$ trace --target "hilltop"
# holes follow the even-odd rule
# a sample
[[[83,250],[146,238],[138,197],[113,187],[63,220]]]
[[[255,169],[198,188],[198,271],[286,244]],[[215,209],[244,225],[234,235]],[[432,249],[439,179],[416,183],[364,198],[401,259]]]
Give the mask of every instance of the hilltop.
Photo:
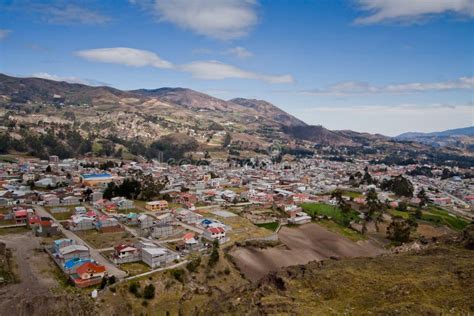
[[[266,101],[240,98],[224,100],[186,88],[165,88],[124,91],[109,87],[90,86],[37,78],[18,78],[0,74],[0,126],[2,127],[0,153],[14,153],[21,152],[43,158],[49,155],[57,155],[64,158],[80,155],[113,156],[117,158],[132,159],[137,157],[156,158],[159,151],[167,150],[169,159],[192,154],[192,159],[213,158],[249,158],[258,155],[278,154],[311,155],[318,146],[334,148],[337,155],[339,148],[349,148],[352,154],[372,154],[377,158],[401,152],[408,157],[414,152],[430,152],[430,147],[419,143],[351,131],[331,131],[320,125],[310,125]],[[456,155],[469,152],[469,148],[453,146],[446,151]],[[168,143],[170,139],[178,142]]]

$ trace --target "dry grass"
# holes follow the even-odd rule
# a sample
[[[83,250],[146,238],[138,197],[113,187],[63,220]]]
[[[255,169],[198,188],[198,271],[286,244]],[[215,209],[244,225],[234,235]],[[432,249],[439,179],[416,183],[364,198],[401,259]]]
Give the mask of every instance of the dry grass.
[[[99,249],[113,247],[121,243],[129,243],[137,241],[130,233],[125,231],[121,232],[106,233],[102,233],[95,230],[87,230],[85,231],[76,231],[75,233],[85,241],[89,244],[95,248]]]

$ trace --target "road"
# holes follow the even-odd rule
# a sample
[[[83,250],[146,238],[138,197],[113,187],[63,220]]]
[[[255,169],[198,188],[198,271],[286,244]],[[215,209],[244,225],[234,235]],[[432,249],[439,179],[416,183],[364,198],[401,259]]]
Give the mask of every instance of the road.
[[[90,254],[92,258],[100,264],[105,266],[107,270],[109,275],[113,275],[117,278],[122,279],[126,277],[127,273],[119,269],[109,261],[96,249],[92,247],[70,230],[66,230],[58,221],[41,206],[37,205],[31,205],[36,211],[38,215],[52,218],[53,221],[58,224],[60,230],[66,237],[75,241],[79,244],[82,244],[86,246],[90,249]]]

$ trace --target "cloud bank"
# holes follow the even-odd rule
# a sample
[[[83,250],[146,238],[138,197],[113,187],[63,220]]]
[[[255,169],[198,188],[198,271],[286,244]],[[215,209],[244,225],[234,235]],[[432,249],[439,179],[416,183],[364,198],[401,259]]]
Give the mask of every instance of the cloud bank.
[[[168,22],[195,33],[209,37],[222,40],[230,40],[242,37],[248,34],[251,29],[258,23],[257,6],[256,0],[157,0],[151,1],[135,0],[130,2],[133,4],[139,4],[152,10],[160,22]]]
[[[355,19],[355,24],[375,24],[383,22],[393,22],[412,23],[439,14],[450,13],[471,18],[474,17],[474,1],[470,0],[355,0],[361,10],[366,11],[369,15]]]
[[[294,83],[293,77],[289,74],[281,75],[271,75],[258,73],[241,69],[235,66],[212,60],[210,61],[195,61],[181,65],[176,65],[163,59],[154,52],[123,47],[117,47],[115,48],[106,48],[83,50],[76,52],[76,55],[87,60],[106,63],[118,64],[135,67],[152,67],[166,69],[171,69],[184,72],[191,74],[193,78],[209,80],[238,79],[249,79],[263,81],[269,83]]]
[[[474,77],[461,77],[452,81],[424,83],[418,82],[411,83],[393,84],[382,86],[375,86],[365,82],[351,81],[334,84],[322,89],[315,89],[302,91],[303,94],[318,95],[340,96],[349,95],[387,94],[398,94],[419,92],[432,91],[459,90],[470,90],[474,89]]]

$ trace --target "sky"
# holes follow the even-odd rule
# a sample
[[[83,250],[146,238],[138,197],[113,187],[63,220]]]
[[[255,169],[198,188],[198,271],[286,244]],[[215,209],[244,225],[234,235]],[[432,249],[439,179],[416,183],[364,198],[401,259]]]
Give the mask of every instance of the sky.
[[[64,0],[44,1],[0,0],[0,72],[13,76],[42,78],[95,85],[107,85],[126,90],[141,88],[186,87],[224,99],[239,97],[264,99],[310,124],[319,124],[331,129],[347,129],[393,136],[410,131],[431,132],[474,125],[474,0],[188,0]]]

